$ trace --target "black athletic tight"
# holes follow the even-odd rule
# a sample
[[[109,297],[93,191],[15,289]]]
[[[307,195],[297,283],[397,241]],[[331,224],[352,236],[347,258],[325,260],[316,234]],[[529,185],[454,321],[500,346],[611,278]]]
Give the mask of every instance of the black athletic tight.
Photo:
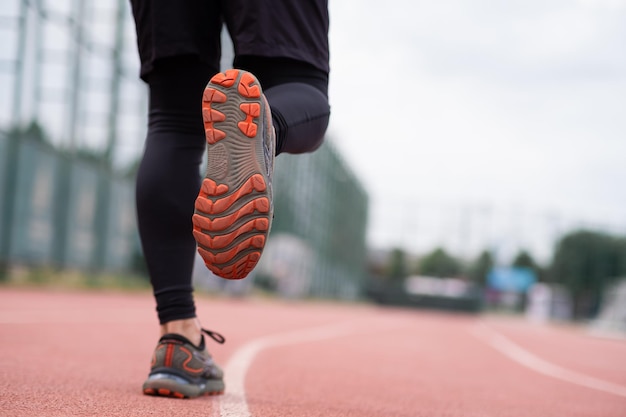
[[[146,78],[150,88],[149,121],[144,155],[137,174],[136,195],[139,233],[157,305],[158,316],[161,324],[174,320],[196,317],[191,278],[196,246],[192,233],[191,219],[194,209],[194,202],[200,187],[200,166],[205,148],[205,140],[201,112],[201,97],[207,82],[218,70],[203,63],[194,56],[181,56],[164,59],[155,63],[154,69]],[[313,151],[322,143],[330,112],[327,96],[328,75],[306,64],[286,59],[245,56],[237,59],[233,66],[251,71],[259,80],[270,105],[277,136],[277,152],[300,153]]]

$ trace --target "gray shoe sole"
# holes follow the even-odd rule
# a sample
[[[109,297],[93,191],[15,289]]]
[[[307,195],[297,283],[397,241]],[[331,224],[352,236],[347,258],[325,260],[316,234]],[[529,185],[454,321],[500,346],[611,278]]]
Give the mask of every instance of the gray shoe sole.
[[[213,77],[204,91],[202,109],[207,145],[208,160],[205,178],[195,204],[195,213],[193,217],[193,233],[198,245],[198,250],[208,268],[218,276],[229,279],[243,279],[255,267],[261,256],[271,226],[272,212],[271,193],[263,141],[265,125],[269,111],[258,81],[252,74],[242,70],[229,70]]]
[[[158,373],[150,376],[143,384],[143,393],[149,395],[162,396],[176,398],[193,398],[206,395],[218,395],[223,394],[225,387],[223,380],[209,380],[204,384],[192,384],[177,376],[165,373]]]

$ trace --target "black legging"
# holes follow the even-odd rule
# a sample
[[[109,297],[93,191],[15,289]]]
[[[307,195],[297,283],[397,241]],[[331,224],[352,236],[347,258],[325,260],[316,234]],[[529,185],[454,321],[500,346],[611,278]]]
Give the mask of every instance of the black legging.
[[[153,71],[146,77],[150,88],[149,121],[144,155],[137,174],[136,194],[138,225],[143,250],[156,301],[158,316],[161,324],[174,320],[195,317],[195,306],[192,294],[192,273],[196,244],[192,234],[191,218],[194,210],[194,202],[200,187],[199,169],[205,147],[205,141],[200,104],[203,90],[208,81],[219,70],[208,66],[193,56],[180,56],[157,61]],[[310,65],[287,59],[246,56],[235,60],[235,67],[251,71],[257,76],[270,105],[277,136],[277,153],[301,153],[313,151],[321,144],[328,124],[330,111],[327,96],[328,75]]]

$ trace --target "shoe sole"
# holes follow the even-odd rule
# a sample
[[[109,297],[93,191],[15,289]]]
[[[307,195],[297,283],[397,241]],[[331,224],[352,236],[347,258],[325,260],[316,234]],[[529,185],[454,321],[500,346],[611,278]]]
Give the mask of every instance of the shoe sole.
[[[262,121],[267,110],[262,101],[262,92],[258,80],[250,73],[240,70],[230,70],[213,76],[203,92],[202,110],[207,146],[207,167],[200,191],[195,203],[195,213],[193,217],[193,234],[198,245],[198,251],[207,266],[214,274],[227,279],[243,279],[255,267],[260,258],[269,232],[271,217],[271,205],[267,181],[264,175],[263,130]]]
[[[194,385],[184,385],[180,384],[175,381],[166,379],[161,379],[153,381],[145,381],[143,388],[143,393],[146,395],[158,396],[183,399],[200,397],[201,396],[207,396],[222,395],[224,392],[224,383],[221,381],[209,381],[205,389],[199,387]]]

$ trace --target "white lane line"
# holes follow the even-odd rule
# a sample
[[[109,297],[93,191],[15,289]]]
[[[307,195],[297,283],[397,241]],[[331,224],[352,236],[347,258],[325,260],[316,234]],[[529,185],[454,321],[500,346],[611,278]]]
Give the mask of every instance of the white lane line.
[[[626,386],[620,385],[561,367],[545,360],[531,353],[484,324],[480,323],[470,329],[470,332],[475,336],[512,360],[528,368],[542,374],[570,383],[622,397],[626,397]]]
[[[257,354],[266,349],[277,347],[329,339],[360,333],[371,332],[373,328],[372,320],[357,322],[353,321],[329,325],[320,326],[302,330],[278,334],[253,340],[240,347],[231,357],[224,368],[226,391],[224,395],[220,397],[220,417],[251,417],[246,398],[245,387],[245,380],[247,372]],[[390,327],[387,323],[386,330]]]

